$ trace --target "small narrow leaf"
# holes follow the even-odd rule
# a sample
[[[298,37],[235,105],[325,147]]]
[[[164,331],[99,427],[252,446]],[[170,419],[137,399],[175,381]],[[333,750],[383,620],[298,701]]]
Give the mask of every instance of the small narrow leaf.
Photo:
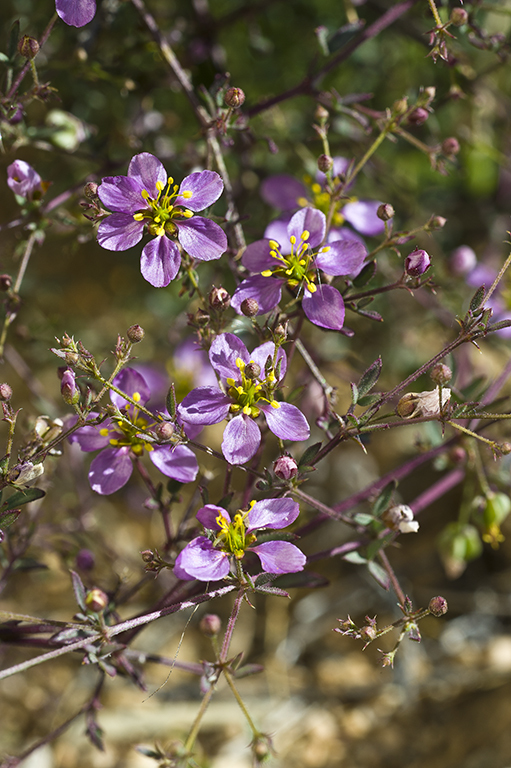
[[[352,393],[352,404],[355,405],[357,404],[359,397],[359,391],[356,384],[352,382],[351,381],[350,385]]]
[[[375,517],[379,517],[388,507],[390,503],[392,496],[394,492],[397,487],[397,482],[394,478],[385,486],[373,505],[372,513]]]
[[[362,287],[368,283],[372,279],[376,272],[376,261],[372,260],[366,264],[357,276],[352,281],[354,286],[358,288]]]
[[[381,357],[378,357],[367,369],[362,375],[358,384],[358,389],[360,396],[367,394],[377,382],[381,373],[382,367],[382,362]]]
[[[370,573],[377,582],[383,588],[388,591],[390,587],[390,580],[388,575],[386,571],[378,564],[371,560],[368,564],[368,569]]]
[[[369,407],[380,399],[381,395],[379,394],[371,394],[358,398],[358,405],[362,407]]]
[[[321,448],[322,444],[320,441],[307,448],[302,455],[298,462],[298,466],[300,469],[303,465],[308,466],[312,465],[315,458]]]
[[[3,505],[3,510],[10,510],[45,496],[45,491],[35,487],[33,488],[21,489],[16,491],[8,498],[6,500]]]
[[[0,512],[0,529],[4,530],[10,526],[16,521],[22,511],[18,509],[13,509],[15,510]]]
[[[172,419],[175,419],[177,410],[177,408],[174,383],[172,383],[167,394],[166,399],[166,407],[169,414]]]
[[[84,585],[79,575],[74,571],[70,570],[72,581],[73,589],[75,596],[76,601],[80,609],[86,612],[87,608],[85,601],[86,597],[86,590]]]
[[[484,284],[477,289],[470,302],[470,311],[475,313],[479,309],[483,303],[485,298],[486,292],[486,288]]]
[[[358,21],[345,25],[332,34],[328,39],[328,50],[330,54],[334,53],[347,45],[363,28],[366,23],[362,20],[356,20]]]
[[[356,551],[352,551],[343,556],[342,559],[348,562],[359,565],[367,563],[367,559],[360,554],[360,553]]]

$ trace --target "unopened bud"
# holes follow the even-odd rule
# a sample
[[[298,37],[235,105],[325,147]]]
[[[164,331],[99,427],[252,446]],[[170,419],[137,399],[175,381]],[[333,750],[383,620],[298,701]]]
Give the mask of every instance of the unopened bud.
[[[213,287],[210,292],[208,296],[208,301],[210,306],[215,309],[227,309],[230,305],[231,300],[231,296],[225,288],[221,287]]]
[[[106,593],[102,590],[98,588],[94,588],[89,591],[85,599],[85,603],[88,609],[93,612],[98,613],[104,610],[108,605],[109,599]]]
[[[133,344],[141,342],[145,336],[145,332],[143,328],[138,324],[134,324],[128,328],[126,334],[129,341]]]
[[[426,103],[429,107],[429,105],[434,99],[436,95],[436,88],[433,86],[429,86],[425,88],[423,92],[426,97]]]
[[[280,322],[275,328],[273,334],[276,341],[285,341],[287,338],[287,325],[288,324],[284,325]]]
[[[333,165],[333,159],[330,155],[323,154],[318,157],[317,166],[321,172],[326,173],[332,169]]]
[[[395,214],[395,211],[392,205],[388,203],[383,203],[378,207],[377,211],[377,215],[379,219],[383,221],[387,221],[393,218]]]
[[[0,274],[0,291],[7,291],[11,288],[12,284],[12,278],[10,275],[6,274],[2,274],[1,276]]]
[[[29,60],[34,59],[38,53],[40,48],[38,41],[34,38],[27,35],[23,35],[20,39],[18,43],[18,51],[21,56]]]
[[[461,446],[454,446],[448,453],[449,458],[453,464],[461,464],[465,462],[467,458],[467,453],[465,449]]]
[[[511,443],[506,441],[500,444],[499,447],[500,452],[504,455],[507,455],[511,453]]]
[[[92,570],[95,564],[95,558],[93,552],[88,549],[81,549],[77,554],[75,559],[76,565],[79,569],[84,571],[88,571]]]
[[[448,137],[442,142],[441,149],[443,154],[448,157],[453,156],[458,154],[460,150],[460,145],[458,141],[455,137]]]
[[[435,616],[439,617],[447,613],[448,609],[448,605],[446,599],[441,596],[434,596],[430,601],[428,607],[430,613]]]
[[[61,383],[61,394],[65,402],[69,405],[73,405],[77,404],[80,398],[80,391],[76,384],[75,375],[74,371],[67,369],[63,372]]]
[[[449,260],[449,266],[452,273],[456,276],[462,276],[473,270],[477,263],[477,256],[473,249],[467,245],[461,245],[453,251]]]
[[[418,107],[409,114],[407,119],[409,124],[417,126],[423,124],[428,119],[429,115],[428,110],[422,107]]]
[[[461,8],[453,8],[450,15],[450,20],[453,25],[458,27],[463,25],[467,23],[468,19],[468,13],[465,9]]]
[[[441,216],[434,216],[429,223],[429,226],[430,230],[434,230],[441,229],[446,225],[447,219]]]
[[[435,384],[441,385],[445,384],[451,380],[452,376],[452,372],[450,368],[446,365],[442,363],[438,363],[433,366],[430,372],[430,376],[432,380]]]
[[[143,561],[146,563],[150,563],[153,561],[154,557],[154,553],[150,550],[145,550],[140,552]]]
[[[408,101],[406,97],[402,97],[404,98],[398,100],[393,104],[392,111],[397,115],[401,115],[405,114],[408,108]]]
[[[259,311],[259,305],[256,299],[252,298],[247,298],[242,301],[240,307],[241,311],[245,316],[249,317],[253,317],[257,315]]]
[[[429,254],[425,251],[417,247],[405,258],[405,270],[408,275],[414,277],[418,277],[425,273],[429,269],[431,262]]]
[[[361,639],[367,642],[369,642],[375,639],[377,634],[377,631],[375,627],[371,625],[367,625],[359,629]]]
[[[196,313],[195,319],[198,325],[204,327],[209,324],[210,320],[210,315],[203,309],[199,308]]]
[[[253,362],[249,362],[245,367],[244,373],[248,379],[254,380],[260,377],[261,373],[261,368],[259,364]]]
[[[329,112],[320,104],[317,105],[315,112],[315,119],[321,122],[323,122],[327,120],[329,116]]]
[[[298,474],[298,465],[295,459],[288,455],[282,455],[273,463],[273,471],[278,478],[284,480],[288,480],[294,477]]]
[[[0,402],[6,402],[10,400],[13,394],[12,389],[7,383],[0,383]]]
[[[199,629],[205,636],[209,637],[213,637],[219,634],[221,627],[221,620],[219,616],[215,614],[205,614],[202,618],[199,624]]]
[[[87,182],[84,187],[83,191],[84,195],[87,199],[92,200],[96,199],[97,197],[98,184],[94,182]]]
[[[226,92],[224,96],[224,100],[227,106],[234,108],[238,108],[242,106],[245,101],[245,94],[243,90],[239,88],[235,87],[230,87]]]
[[[160,423],[155,427],[154,432],[158,439],[163,440],[169,440],[173,436],[175,429],[173,424],[165,421]]]

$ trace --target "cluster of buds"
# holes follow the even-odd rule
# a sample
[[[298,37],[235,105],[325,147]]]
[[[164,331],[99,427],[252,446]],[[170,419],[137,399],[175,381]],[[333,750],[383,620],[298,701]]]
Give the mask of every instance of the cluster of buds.
[[[144,550],[140,553],[145,566],[145,572],[158,574],[163,569],[169,567],[169,563],[164,560],[160,555],[157,550]]]
[[[60,348],[51,348],[51,351],[64,361],[68,366],[94,376],[99,376],[100,372],[93,355],[85,348],[81,341],[75,342],[74,338],[65,333],[61,339],[55,337]]]

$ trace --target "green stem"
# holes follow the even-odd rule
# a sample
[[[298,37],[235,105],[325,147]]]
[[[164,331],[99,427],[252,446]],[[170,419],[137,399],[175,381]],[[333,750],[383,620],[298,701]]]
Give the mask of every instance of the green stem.
[[[442,21],[439,14],[435,3],[434,0],[428,0],[429,5],[437,27],[441,27],[442,25]]]
[[[28,239],[18,272],[15,283],[12,289],[12,294],[15,300],[19,298],[18,294],[33,250],[37,235],[37,231],[33,231]],[[17,309],[14,309],[6,313],[2,330],[0,336],[0,358],[3,358],[5,344],[9,327],[17,316]]]

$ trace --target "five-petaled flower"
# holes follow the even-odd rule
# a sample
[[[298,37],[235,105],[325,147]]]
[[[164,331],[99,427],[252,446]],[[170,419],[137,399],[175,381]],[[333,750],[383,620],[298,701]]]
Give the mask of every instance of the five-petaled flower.
[[[200,509],[196,515],[208,534],[196,537],[185,547],[177,557],[174,569],[175,575],[182,579],[197,579],[201,581],[216,581],[227,577],[233,568],[236,574],[236,561],[240,561],[247,551],[254,552],[259,558],[264,571],[275,574],[292,573],[303,570],[306,560],[305,556],[293,543],[277,540],[265,541],[258,544],[256,531],[284,528],[295,521],[299,513],[299,504],[288,497],[251,502],[247,511],[238,510],[232,521],[228,512],[221,507],[209,504]]]
[[[95,0],[56,0],[56,10],[59,17],[68,25],[78,27],[84,26],[92,20],[96,11],[96,4]]]
[[[216,387],[204,386],[192,390],[184,399],[177,410],[184,423],[207,425],[218,423],[230,415],[231,419],[224,430],[222,450],[228,462],[236,465],[243,464],[254,456],[261,442],[261,432],[255,420],[262,411],[270,431],[283,440],[303,441],[309,438],[310,430],[306,419],[297,407],[275,399],[275,392],[286,373],[287,361],[285,353],[272,342],[266,342],[249,353],[243,342],[232,333],[218,335],[209,350],[209,359],[220,381],[222,389]]]
[[[182,445],[155,445],[144,433],[154,427],[156,420],[151,421],[145,413],[115,392],[111,391],[111,402],[120,410],[122,418],[112,418],[97,426],[89,425],[80,428],[70,436],[69,441],[78,443],[82,450],[87,452],[103,449],[90,465],[89,478],[92,489],[103,496],[114,493],[127,483],[132,473],[133,460],[143,455],[146,450],[153,464],[166,476],[183,483],[195,481],[198,470],[196,457],[190,449]],[[137,403],[144,407],[152,394],[143,376],[132,368],[125,368],[115,377],[113,384]]]
[[[343,298],[336,288],[324,282],[318,282],[319,269],[331,276],[348,275],[359,271],[367,254],[365,247],[362,243],[354,240],[338,240],[319,248],[317,252],[312,251],[324,241],[326,230],[326,217],[320,210],[305,207],[292,217],[287,227],[287,244],[280,244],[273,240],[264,239],[254,242],[246,248],[242,258],[242,264],[254,274],[244,280],[236,290],[231,300],[231,304],[237,312],[241,314],[241,304],[246,299],[255,299],[259,305],[258,314],[268,313],[278,305],[282,296],[282,287],[286,285],[297,298],[301,297],[302,310],[311,322],[326,329],[339,330],[343,327],[345,310]]]
[[[40,176],[31,165],[22,160],[16,160],[7,167],[7,183],[9,187],[15,194],[28,200],[39,199],[44,193],[48,186],[48,182],[43,182]]]
[[[155,287],[166,287],[177,275],[181,261],[181,253],[177,242],[194,259],[205,261],[217,259],[224,253],[227,247],[226,235],[217,223],[193,214],[212,205],[220,196],[223,190],[223,182],[216,172],[206,170],[188,175],[179,186],[167,174],[161,162],[150,153],[142,153],[133,157],[128,168],[128,176],[105,177],[98,188],[98,194],[101,201],[112,213],[100,223],[97,235],[98,242],[105,249],[116,251],[127,250],[141,241],[145,228],[153,238],[143,249],[141,259],[141,271],[144,278]]]

